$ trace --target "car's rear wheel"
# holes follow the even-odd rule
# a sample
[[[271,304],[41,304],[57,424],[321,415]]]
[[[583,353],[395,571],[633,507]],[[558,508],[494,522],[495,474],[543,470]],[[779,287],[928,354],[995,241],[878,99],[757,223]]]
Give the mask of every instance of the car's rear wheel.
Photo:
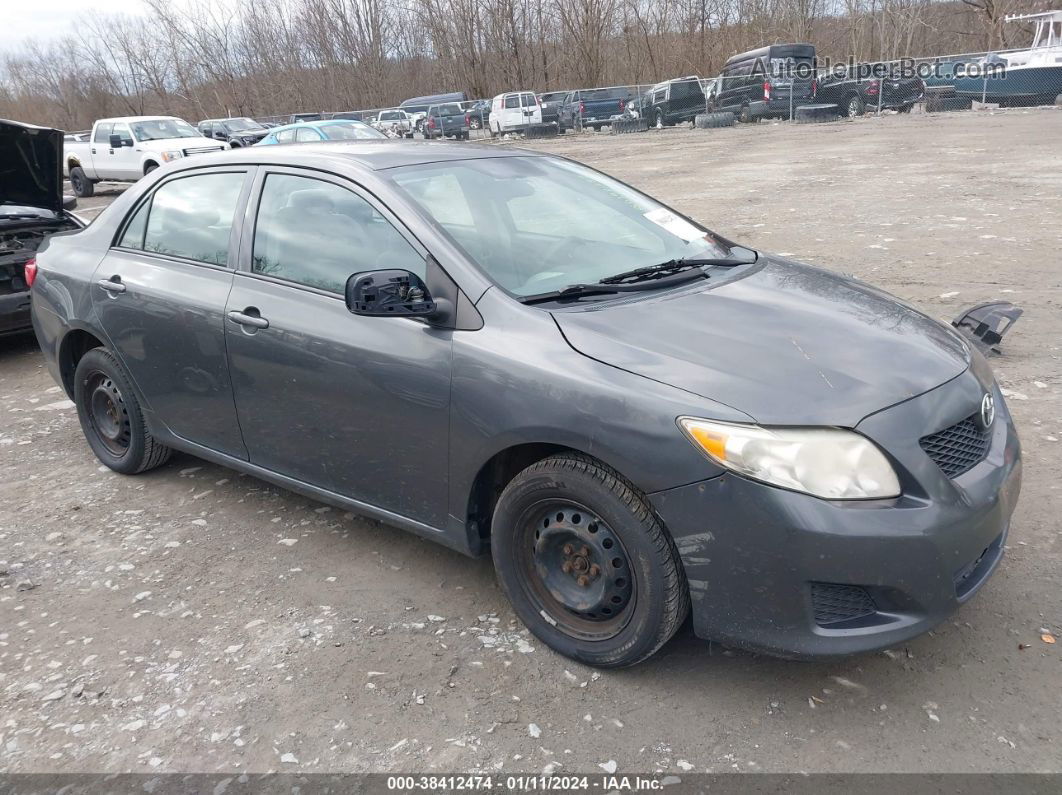
[[[848,117],[853,118],[862,116],[864,114],[866,106],[862,98],[857,93],[848,98],[846,106],[846,112]]]
[[[673,542],[642,496],[620,475],[594,459],[578,454],[562,454],[545,459],[520,472],[506,487],[499,500],[492,523],[492,553],[500,582],[520,618],[539,639],[560,653],[590,665],[605,667],[629,666],[649,657],[673,636],[689,611],[688,586]]]
[[[80,166],[76,166],[70,169],[69,176],[71,187],[75,195],[80,198],[85,198],[92,197],[94,193],[94,182],[86,176],[83,170]]]
[[[147,430],[143,415],[130,381],[122,366],[110,352],[102,348],[95,348],[84,355],[76,367],[74,381],[74,398],[83,432],[91,448],[101,462],[113,470],[125,474],[136,474],[159,466],[169,459],[172,451],[158,442]]]

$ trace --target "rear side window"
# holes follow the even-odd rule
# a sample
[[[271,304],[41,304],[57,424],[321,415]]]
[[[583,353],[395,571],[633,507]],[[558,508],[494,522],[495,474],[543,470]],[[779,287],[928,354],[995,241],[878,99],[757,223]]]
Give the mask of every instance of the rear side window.
[[[119,243],[121,247],[180,257],[210,264],[227,265],[231,227],[245,176],[243,172],[202,174],[179,178],[165,183],[156,190],[150,199],[141,206],[129,223]]]
[[[313,142],[321,140],[321,136],[315,129],[306,127],[297,128],[295,139],[298,142]]]
[[[276,134],[276,140],[281,143],[288,143],[294,141],[296,130],[294,129],[282,130]]]
[[[254,236],[252,270],[257,273],[340,294],[344,292],[347,279],[356,272],[381,268],[396,268],[409,270],[424,278],[426,271],[424,260],[386,218],[364,199],[343,187],[316,179],[286,174],[269,174],[262,190]]]

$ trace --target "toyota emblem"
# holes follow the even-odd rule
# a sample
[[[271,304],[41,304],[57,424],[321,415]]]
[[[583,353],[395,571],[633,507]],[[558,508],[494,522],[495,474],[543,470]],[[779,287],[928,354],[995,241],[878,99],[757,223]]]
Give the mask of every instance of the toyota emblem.
[[[983,397],[980,410],[980,424],[985,431],[990,428],[994,420],[995,410],[994,399],[990,393],[986,393]]]

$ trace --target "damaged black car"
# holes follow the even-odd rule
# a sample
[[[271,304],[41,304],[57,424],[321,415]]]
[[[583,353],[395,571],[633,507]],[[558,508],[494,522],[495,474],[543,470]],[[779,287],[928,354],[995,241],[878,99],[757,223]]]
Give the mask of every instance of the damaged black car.
[[[62,157],[63,133],[57,130],[0,119],[0,336],[31,330],[29,289],[34,275],[34,256],[43,241],[52,234],[83,228],[86,223],[72,213],[77,200],[63,195]]]

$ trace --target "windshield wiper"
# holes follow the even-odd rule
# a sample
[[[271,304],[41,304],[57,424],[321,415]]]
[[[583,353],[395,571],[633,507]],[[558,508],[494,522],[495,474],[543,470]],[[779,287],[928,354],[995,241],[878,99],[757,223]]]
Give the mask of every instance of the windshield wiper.
[[[701,278],[707,278],[707,274],[694,265],[689,265],[670,273],[666,273],[647,279],[637,279],[628,283],[616,283],[606,280],[591,284],[573,284],[559,290],[520,298],[521,303],[532,304],[570,298],[579,298],[585,296],[614,294],[622,292],[642,291],[681,284]],[[694,268],[697,272],[691,272]]]
[[[735,246],[731,256],[720,258],[701,258],[693,257],[674,259],[658,264],[634,269],[600,280],[599,284],[617,285],[634,283],[665,278],[688,270],[713,266],[730,267],[754,262],[756,258],[755,252]],[[744,252],[751,252],[751,256]]]

